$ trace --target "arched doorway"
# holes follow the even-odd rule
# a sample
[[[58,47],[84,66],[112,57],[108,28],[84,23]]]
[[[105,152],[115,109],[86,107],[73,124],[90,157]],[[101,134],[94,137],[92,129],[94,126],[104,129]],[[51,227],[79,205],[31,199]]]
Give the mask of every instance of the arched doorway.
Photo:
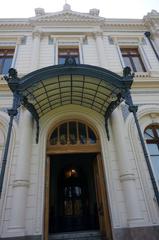
[[[48,138],[47,149],[46,177],[45,198],[45,240],[47,240],[49,235],[56,233],[89,230],[98,230],[109,239],[111,239],[111,231],[109,214],[107,200],[102,161],[100,153],[100,144],[98,135],[95,130],[90,125],[78,120],[70,120],[60,123],[51,131]]]

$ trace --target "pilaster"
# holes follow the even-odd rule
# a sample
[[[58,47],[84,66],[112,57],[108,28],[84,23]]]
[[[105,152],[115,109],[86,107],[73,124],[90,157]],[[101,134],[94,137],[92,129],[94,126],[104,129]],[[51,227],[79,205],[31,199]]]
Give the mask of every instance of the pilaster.
[[[35,29],[35,32],[34,30],[32,36],[33,38],[32,56],[31,65],[30,69],[31,67],[30,71],[33,71],[38,69],[40,57],[40,46],[41,30],[39,29]]]
[[[25,235],[25,221],[26,209],[27,195],[29,184],[29,178],[30,162],[31,154],[30,156],[32,141],[32,118],[30,112],[29,113],[27,109],[21,108],[20,120],[19,129],[19,152],[17,161],[16,166],[15,174],[15,178],[13,182],[13,194],[11,211],[11,215],[9,227],[9,232],[11,232],[11,236],[23,236]]]
[[[128,223],[128,224],[133,225],[137,222],[143,220],[139,204],[136,187],[135,183],[136,177],[132,169],[131,164],[129,160],[129,156],[127,148],[127,144],[125,139],[124,122],[120,107],[114,110],[114,111],[111,118],[113,135],[115,144],[115,146],[117,153],[117,159],[119,167],[120,180],[122,184],[123,188],[124,197],[126,205],[128,216],[127,215]]]
[[[98,57],[99,59],[100,67],[107,68],[107,62],[104,49],[104,44],[103,39],[102,32],[98,32],[94,33],[94,36],[96,41],[96,45]]]

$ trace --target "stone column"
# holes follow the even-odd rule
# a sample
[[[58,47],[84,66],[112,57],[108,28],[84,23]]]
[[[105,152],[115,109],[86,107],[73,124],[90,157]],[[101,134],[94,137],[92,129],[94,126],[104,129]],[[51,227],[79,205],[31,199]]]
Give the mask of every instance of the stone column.
[[[112,114],[111,120],[112,126],[113,136],[115,144],[115,147],[117,155],[117,159],[119,168],[120,178],[121,183],[122,183],[125,201],[127,209],[128,217],[128,221],[131,225],[137,221],[142,220],[141,210],[140,209],[135,182],[136,177],[132,169],[129,156],[128,149],[125,138],[125,133],[124,129],[125,129],[123,117],[120,108],[116,108]]]
[[[107,62],[104,50],[104,46],[103,37],[101,32],[97,32],[96,34],[95,32],[96,46],[98,55],[100,66],[100,67],[107,68]]]
[[[37,31],[36,29],[33,33],[33,42],[32,53],[31,68],[30,70],[32,71],[37,70],[39,65],[40,51],[40,39],[41,35],[40,35],[41,33],[39,29]]]
[[[12,202],[11,215],[9,227],[9,230],[16,233],[16,236],[21,236],[25,235],[25,222],[26,210],[27,196],[29,184],[29,176],[31,152],[32,140],[32,117],[29,111],[23,108],[21,108],[20,120],[19,125],[19,149],[15,172],[15,177],[13,183],[13,195]]]

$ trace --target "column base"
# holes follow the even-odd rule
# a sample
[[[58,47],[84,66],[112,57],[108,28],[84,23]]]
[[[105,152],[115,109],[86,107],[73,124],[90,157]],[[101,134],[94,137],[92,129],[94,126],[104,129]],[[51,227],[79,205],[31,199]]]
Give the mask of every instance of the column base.
[[[147,226],[143,227],[127,228],[115,228],[111,231],[113,231],[113,240],[146,240],[158,240],[159,238],[159,226]]]

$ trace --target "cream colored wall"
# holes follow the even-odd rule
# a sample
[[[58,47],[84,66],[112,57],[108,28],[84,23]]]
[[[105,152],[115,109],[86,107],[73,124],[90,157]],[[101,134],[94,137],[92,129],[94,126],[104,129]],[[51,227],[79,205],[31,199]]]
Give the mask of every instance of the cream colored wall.
[[[44,192],[44,179],[46,151],[46,140],[50,129],[54,127],[58,121],[66,119],[77,118],[87,122],[96,127],[100,137],[102,149],[102,154],[106,178],[111,220],[113,227],[118,228],[132,226],[128,224],[128,214],[124,197],[123,187],[120,179],[119,166],[119,162],[112,130],[109,123],[110,141],[108,141],[105,131],[104,120],[99,114],[89,109],[78,106],[71,105],[58,108],[44,116],[40,121],[40,140],[38,146],[35,142],[36,126],[33,127],[32,144],[30,164],[30,183],[28,191],[27,203],[25,213],[25,220],[26,224],[25,229],[26,235],[37,235],[42,234],[43,228]],[[132,115],[129,115],[125,123],[126,141],[128,154],[132,167],[136,177],[136,188],[139,204],[141,208],[143,219],[140,223],[136,221],[136,226],[143,226],[159,224],[159,216],[157,204],[154,200],[154,195],[148,172],[133,121]],[[139,91],[145,89],[146,93],[137,93],[137,84],[133,94],[133,99],[136,104],[145,104],[139,107],[138,116],[143,131],[146,126],[154,122],[159,124],[159,110],[158,106],[159,100],[159,95],[156,87],[151,87],[151,92],[149,92],[150,88],[147,88],[146,82],[159,82],[159,64],[155,56],[149,43],[146,39],[146,44],[142,45],[142,53],[150,73],[149,77],[134,78],[136,83],[140,82],[140,87]],[[16,233],[10,231],[9,227],[12,202],[13,182],[15,176],[16,162],[19,151],[19,139],[20,133],[19,128],[19,123],[14,122],[13,135],[11,141],[11,146],[7,166],[7,170],[4,188],[5,190],[1,200],[0,211],[2,218],[0,226],[0,236],[6,237],[11,236],[17,236]],[[21,75],[25,75],[31,71],[31,66],[33,39],[32,34],[25,32],[27,36],[26,44],[19,45],[16,60],[15,67]],[[110,31],[104,33],[103,40],[104,45],[103,54],[107,61],[108,70],[118,73],[122,73],[122,68],[117,45],[111,44],[108,40],[108,35],[115,33]],[[82,45],[83,51],[84,64],[99,66],[100,62],[95,36],[93,35],[100,28],[94,28],[94,33],[92,27],[92,33],[86,34],[88,42]],[[53,65],[54,59],[54,45],[48,45],[48,36],[41,34],[40,41],[40,49],[38,63],[38,68],[42,68],[48,66]],[[12,102],[12,97],[9,91],[2,87],[0,82],[0,108],[7,108],[11,106]],[[2,132],[6,135],[9,118],[6,113],[0,111],[0,127]],[[136,36],[144,35],[145,27],[141,30],[136,32]],[[137,27],[131,26],[130,29],[135,32]],[[0,142],[0,154],[2,154],[2,146]],[[116,31],[117,38],[121,33]],[[126,31],[123,35],[130,35]]]
[[[41,128],[40,135],[40,140],[39,145],[35,144],[35,134],[36,128],[34,127],[32,151],[32,156],[30,166],[30,185],[29,187],[25,218],[26,222],[26,234],[28,235],[41,234],[43,227],[43,215],[44,193],[44,179],[45,165],[46,141],[49,131],[61,120],[75,118],[85,121],[96,127],[100,137],[102,149],[102,155],[104,163],[106,178],[111,219],[113,227],[119,228],[120,227],[128,227],[127,217],[127,213],[122,185],[120,181],[118,158],[113,138],[111,127],[109,127],[110,133],[110,141],[108,141],[104,128],[104,120],[102,116],[91,110],[78,106],[79,107],[71,105],[69,106],[61,107],[51,112],[42,118],[40,124]],[[142,226],[147,225],[151,225],[159,223],[159,216],[158,216],[156,204],[153,199],[153,191],[148,175],[148,171],[143,158],[141,149],[139,147],[138,138],[132,123],[133,119],[129,116],[125,126],[128,130],[126,139],[129,155],[128,161],[131,161],[137,179],[136,188],[143,216]],[[18,144],[14,149],[13,161],[10,167],[10,174],[8,174],[8,187],[6,192],[6,196],[3,207],[3,221],[1,231],[2,236],[10,236],[10,232],[8,228],[9,224],[11,203],[12,203],[12,183],[14,176],[14,171],[16,167],[16,159],[18,152]],[[152,106],[146,106],[142,109],[147,109],[152,112],[154,111]],[[149,120],[143,120],[147,125],[150,121]],[[159,109],[155,107],[155,114]],[[143,166],[140,166],[140,158]],[[145,116],[141,119],[145,119]],[[18,137],[18,131],[16,130]],[[12,237],[14,234],[12,231]]]
[[[6,236],[6,234],[8,231],[8,226],[10,218],[10,214],[12,198],[12,184],[14,177],[14,173],[16,161],[18,151],[16,144],[16,138],[17,126],[15,122],[13,124],[13,128],[12,135],[10,141],[10,147],[8,155],[8,158],[6,166],[6,172],[3,185],[3,189],[1,197],[0,208],[0,217],[1,215],[0,222],[0,236]],[[7,114],[1,111],[0,112],[0,131],[2,131],[4,135],[4,139],[6,139],[6,137],[8,126],[9,118]],[[2,153],[1,158],[1,162],[2,164],[3,155]],[[0,147],[2,151],[3,148],[3,153],[4,149],[1,145]]]
[[[48,40],[49,42],[48,36],[44,37],[41,38],[40,45],[40,55],[39,68],[48,67],[46,66],[54,65],[54,58],[55,60],[54,56],[55,44],[50,44],[50,46]]]
[[[32,55],[32,38],[31,34],[26,34],[26,43],[24,44],[20,44],[18,47],[17,56],[14,68],[16,68],[18,72],[21,76],[26,74],[30,72],[30,66]]]
[[[154,224],[159,224],[159,211],[157,203],[155,199],[155,197],[147,166],[143,154],[136,129],[133,118],[131,115],[127,118],[126,124],[128,131],[128,136],[130,143],[130,147],[132,151],[132,158],[134,166],[136,169],[136,173],[138,176],[138,184],[137,188],[139,197],[141,204],[142,209],[146,222],[149,225]],[[153,103],[155,104],[151,105],[146,105],[139,107],[138,113],[138,117],[140,124],[142,132],[144,132],[144,129],[149,125],[155,123],[159,124],[159,109],[158,104]]]
[[[96,66],[99,66],[99,60],[97,56],[97,52],[95,38],[94,40],[93,36],[88,36],[88,43],[83,45],[83,50],[84,64],[88,64]]]
[[[113,43],[111,44],[108,39],[109,36],[111,36],[111,33],[104,33],[104,37],[103,38],[105,49],[104,48],[104,53],[107,59],[108,67],[109,70],[117,73],[121,73],[122,71],[122,67],[120,62],[119,55],[117,48],[117,45]]]

